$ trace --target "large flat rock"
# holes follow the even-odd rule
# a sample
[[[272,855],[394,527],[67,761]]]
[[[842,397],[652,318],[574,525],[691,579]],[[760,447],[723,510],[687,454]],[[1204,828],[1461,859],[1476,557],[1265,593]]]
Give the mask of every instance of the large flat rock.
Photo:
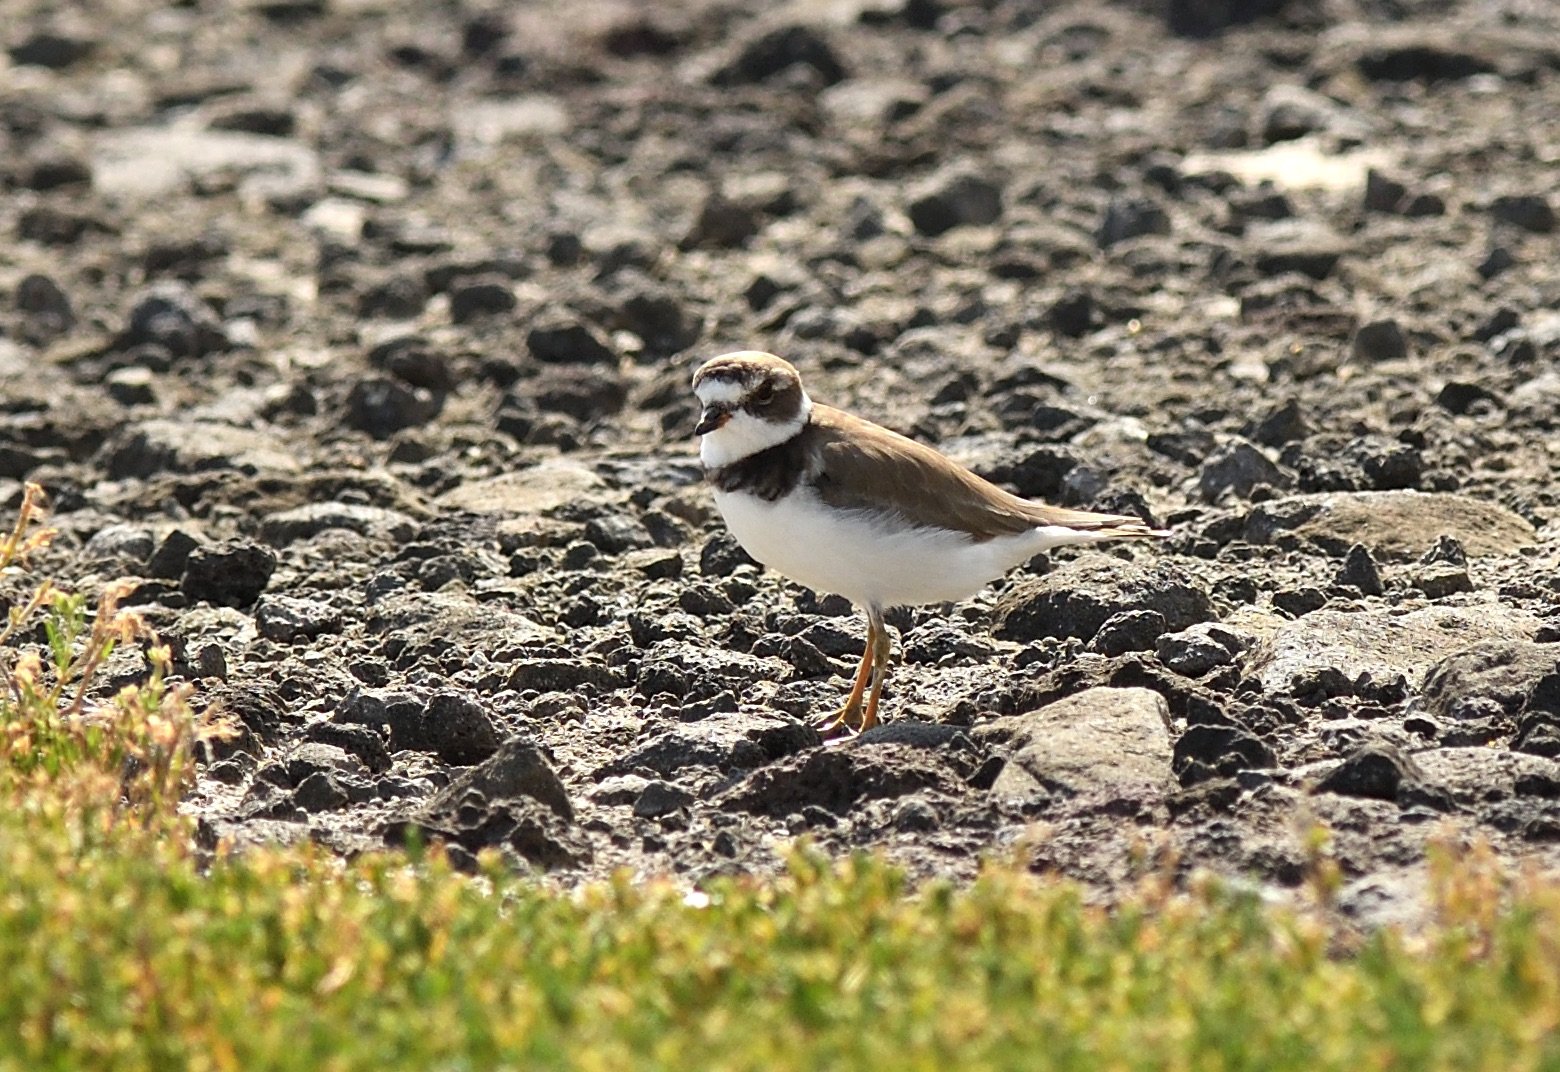
[[[1264,544],[1283,531],[1342,553],[1355,544],[1363,544],[1380,557],[1417,557],[1431,548],[1442,534],[1456,538],[1470,556],[1504,555],[1536,542],[1534,526],[1513,512],[1498,504],[1458,494],[1398,490],[1386,491],[1308,494],[1275,500],[1255,508],[1247,518],[1245,539]]]
[[[515,515],[539,514],[583,497],[598,501],[603,497],[614,498],[603,479],[588,467],[565,461],[549,461],[532,467],[458,485],[436,499],[438,508],[484,514]]]
[[[1174,784],[1171,768],[1171,733],[1167,703],[1161,695],[1146,688],[1091,688],[1031,712],[995,720],[976,731],[978,736],[1008,737],[1014,750],[990,791],[998,797],[1026,799],[1045,796],[1160,796]]]
[[[146,478],[166,472],[187,473],[227,469],[238,469],[256,473],[299,473],[304,464],[281,431],[238,427],[215,422],[162,419],[151,419],[128,427],[107,450],[106,463],[110,475],[116,478]]]
[[[243,132],[202,129],[193,122],[182,122],[163,127],[146,127],[102,132],[95,140],[93,156],[93,184],[102,192],[119,196],[152,198],[169,195],[181,189],[191,178],[223,173],[240,175],[256,192],[306,190],[318,185],[321,175],[318,155],[307,146],[290,139]]]
[[[1352,679],[1367,672],[1381,681],[1400,673],[1411,682],[1418,682],[1430,668],[1449,655],[1488,641],[1522,642],[1531,639],[1540,623],[1525,612],[1494,604],[1469,607],[1432,606],[1406,612],[1391,607],[1354,612],[1319,610],[1280,626],[1258,651],[1249,669],[1259,675],[1266,690],[1285,691],[1295,679],[1309,679],[1322,670],[1335,669]]]

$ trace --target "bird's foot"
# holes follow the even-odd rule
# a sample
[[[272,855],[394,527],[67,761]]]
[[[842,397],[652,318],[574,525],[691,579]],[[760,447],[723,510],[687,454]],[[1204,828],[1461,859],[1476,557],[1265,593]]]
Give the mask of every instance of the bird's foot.
[[[840,740],[852,738],[880,723],[875,711],[859,702],[855,704],[848,703],[815,724],[815,728],[825,740]]]
[[[863,705],[859,702],[846,704],[814,724],[815,728],[825,740],[843,739],[854,736],[864,727]]]

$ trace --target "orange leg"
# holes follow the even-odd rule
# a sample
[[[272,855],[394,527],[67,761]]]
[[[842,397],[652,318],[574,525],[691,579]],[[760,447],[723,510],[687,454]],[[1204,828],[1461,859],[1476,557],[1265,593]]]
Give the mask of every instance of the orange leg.
[[[872,638],[870,633],[850,692],[844,704],[819,722],[816,727],[826,738],[853,731],[862,720],[862,698],[868,682],[872,665]]]
[[[889,640],[880,610],[868,607],[868,633],[862,657],[850,692],[843,706],[820,722],[817,727],[826,738],[836,737],[870,727],[878,722],[876,711],[882,683],[881,678],[886,671]],[[862,701],[870,680],[872,684],[871,698],[867,712],[863,714]]]
[[[875,641],[871,646],[872,662],[872,679],[870,695],[865,713],[861,722],[861,729],[865,731],[881,723],[878,714],[881,695],[888,673],[891,650],[891,642],[886,629],[880,626],[876,632]]]

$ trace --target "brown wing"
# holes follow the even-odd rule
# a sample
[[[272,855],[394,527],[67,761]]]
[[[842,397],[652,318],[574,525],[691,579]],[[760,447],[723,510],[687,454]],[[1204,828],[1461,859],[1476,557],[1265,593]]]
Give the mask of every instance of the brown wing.
[[[977,541],[1018,534],[1037,526],[1061,526],[1128,539],[1161,535],[1137,518],[1064,509],[1026,500],[1008,493],[928,447],[872,423],[827,406],[815,405],[809,425],[805,431],[813,485],[821,498],[831,506],[897,515],[916,525],[968,532]]]

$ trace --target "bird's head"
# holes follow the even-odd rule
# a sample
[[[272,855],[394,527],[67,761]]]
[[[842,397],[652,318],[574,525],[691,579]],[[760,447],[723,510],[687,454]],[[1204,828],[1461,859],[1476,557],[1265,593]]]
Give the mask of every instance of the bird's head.
[[[694,375],[692,388],[703,409],[694,432],[701,437],[701,459],[707,467],[717,468],[787,441],[805,426],[813,407],[795,367],[775,355],[754,351],[742,351],[718,356],[704,363]]]

